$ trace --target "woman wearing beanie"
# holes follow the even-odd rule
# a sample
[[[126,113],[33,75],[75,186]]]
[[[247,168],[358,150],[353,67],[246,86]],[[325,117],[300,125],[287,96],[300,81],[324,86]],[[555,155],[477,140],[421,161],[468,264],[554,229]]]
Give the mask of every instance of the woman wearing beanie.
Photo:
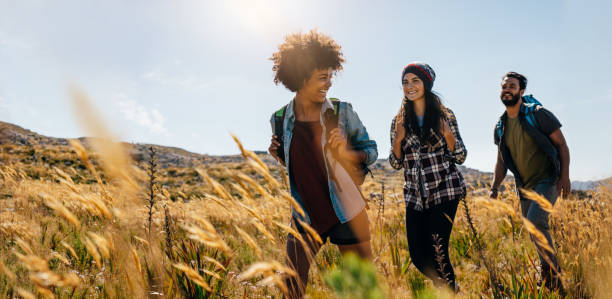
[[[413,62],[404,67],[402,74],[402,83],[404,96],[400,110],[391,125],[391,140],[392,150],[389,157],[390,165],[396,169],[404,168],[404,197],[406,205],[406,227],[409,250],[413,264],[438,286],[445,285],[455,290],[455,276],[449,257],[448,247],[453,223],[459,201],[466,195],[465,181],[455,165],[464,163],[467,152],[460,135],[456,119],[452,111],[441,103],[440,99],[432,90],[436,74],[429,65],[419,62]]]

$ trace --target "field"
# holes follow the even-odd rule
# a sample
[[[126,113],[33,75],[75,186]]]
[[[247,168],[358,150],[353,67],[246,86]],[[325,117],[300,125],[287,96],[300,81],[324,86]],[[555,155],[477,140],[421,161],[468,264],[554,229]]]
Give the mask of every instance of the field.
[[[139,160],[132,160],[123,144],[97,139],[84,146],[76,139],[68,145],[29,146],[5,143],[0,146],[0,298],[136,298],[153,297],[176,298],[280,298],[284,290],[283,277],[292,273],[285,265],[284,245],[287,234],[296,232],[289,226],[290,207],[295,204],[287,193],[284,171],[267,157],[249,152],[235,139],[243,154],[241,161],[211,163],[186,167],[160,167],[154,148]],[[450,252],[459,287],[458,298],[561,298],[538,286],[538,258],[529,235],[530,228],[520,216],[518,198],[508,190],[496,201],[484,197],[487,180],[469,187],[469,196],[460,204],[451,239]],[[311,270],[307,295],[311,298],[425,298],[451,297],[445,290],[437,290],[411,265],[405,234],[401,174],[378,170],[362,186],[368,201],[374,259],[371,264],[352,257],[342,259],[336,247],[327,243],[320,251]],[[568,298],[609,298],[612,285],[612,192],[602,187],[594,191],[559,199],[552,209],[551,226]]]

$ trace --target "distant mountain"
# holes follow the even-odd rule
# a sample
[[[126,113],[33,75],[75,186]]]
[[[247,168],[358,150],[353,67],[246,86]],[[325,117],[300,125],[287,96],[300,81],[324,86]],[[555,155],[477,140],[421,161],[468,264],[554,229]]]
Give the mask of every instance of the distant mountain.
[[[42,144],[45,145],[68,145],[67,140],[62,138],[56,138],[44,136],[26,129],[20,127],[16,125],[0,121],[0,144],[28,145]]]
[[[585,191],[592,190],[599,186],[603,184],[605,180],[601,180],[603,181],[573,181],[571,182],[571,186],[572,190],[580,190]]]
[[[149,147],[154,147],[159,161],[159,166],[163,168],[174,167],[182,168],[219,163],[237,163],[243,160],[240,155],[228,155],[216,156],[194,153],[179,148],[148,144],[136,144],[123,142],[133,159],[138,162],[146,158]],[[58,138],[41,135],[13,124],[0,121],[0,145],[9,144],[20,146],[45,147],[46,146],[69,146],[68,140],[64,138]],[[483,187],[482,184],[487,184],[491,182],[493,174],[490,172],[483,172],[478,170],[465,167],[466,166],[457,166],[464,176],[468,184],[474,187]],[[379,173],[384,177],[395,177],[401,179],[401,173],[391,168],[386,159],[379,159],[371,168],[374,173]],[[576,181],[572,182],[572,189],[577,190],[592,190],[606,180],[601,181],[585,181],[587,182]],[[261,151],[254,151],[266,164],[275,165],[275,161],[267,152]],[[90,138],[81,137],[79,140],[88,148]],[[508,176],[506,180],[511,180]]]
[[[146,157],[148,148],[153,147],[156,151],[159,161],[159,165],[164,168],[171,167],[193,167],[200,164],[217,163],[220,158],[190,152],[179,148],[148,144],[136,144],[123,142],[134,160],[139,161]],[[0,145],[5,144],[11,144],[19,146],[70,146],[67,139],[44,136],[23,128],[16,125],[0,121]],[[85,146],[89,148],[89,142],[91,138],[85,137],[76,138]]]

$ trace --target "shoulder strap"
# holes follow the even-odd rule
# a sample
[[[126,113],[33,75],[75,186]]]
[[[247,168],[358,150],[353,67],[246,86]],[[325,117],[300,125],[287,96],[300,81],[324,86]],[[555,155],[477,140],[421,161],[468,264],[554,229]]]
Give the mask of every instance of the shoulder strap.
[[[325,131],[325,139],[329,139],[332,130],[339,127],[338,126],[339,122],[338,123],[339,106],[340,100],[336,98],[329,98],[333,105],[333,111],[332,109],[328,109],[324,112],[323,117],[323,121],[325,125],[324,127]]]
[[[536,119],[534,115],[534,112],[538,110],[542,105],[540,101],[533,97],[534,96],[530,94],[528,95],[522,97],[522,98],[524,105],[523,105],[525,117],[529,125],[539,130],[539,126]]]
[[[338,115],[339,111],[340,99],[336,98],[329,98],[333,105],[334,113],[336,115]]]
[[[333,129],[338,127],[339,111],[340,100],[336,98],[329,98],[333,105],[333,111],[327,110],[324,115],[324,119],[326,130],[326,134],[330,134],[328,133]]]
[[[527,103],[523,104],[523,107],[522,107],[525,118],[529,125],[539,130],[539,126],[534,114],[534,112],[538,110],[541,106],[541,105],[534,102],[532,103]]]
[[[499,139],[500,141],[503,135],[503,122],[501,118],[500,116],[500,118],[496,125],[496,129],[495,130],[497,135]]]
[[[281,108],[275,112],[274,116],[275,122],[275,132],[274,134],[281,140],[283,140],[283,128],[284,120],[286,113],[287,105],[286,105]]]
[[[284,149],[283,145],[284,135],[284,128],[283,126],[287,108],[287,104],[275,112],[274,117],[274,135],[276,135],[280,141],[281,145],[278,149],[277,153],[281,160],[283,161],[285,160]]]
[[[531,94],[525,96],[523,96],[522,99],[524,103],[533,103],[537,105],[542,105],[540,101],[539,101]]]

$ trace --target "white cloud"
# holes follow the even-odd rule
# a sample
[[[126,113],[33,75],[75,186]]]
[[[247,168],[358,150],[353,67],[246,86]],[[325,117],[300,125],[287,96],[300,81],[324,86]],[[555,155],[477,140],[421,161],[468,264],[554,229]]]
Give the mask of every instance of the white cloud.
[[[174,88],[187,89],[194,90],[198,90],[211,87],[218,83],[217,80],[207,81],[202,79],[195,76],[172,76],[162,71],[157,70],[153,70],[145,73],[141,75],[141,78],[146,81],[152,82],[164,86]]]
[[[160,135],[169,136],[168,130],[165,126],[166,119],[156,108],[148,109],[134,100],[130,99],[125,94],[119,94],[117,104],[124,118],[135,123],[140,126],[148,129],[152,133]]]

